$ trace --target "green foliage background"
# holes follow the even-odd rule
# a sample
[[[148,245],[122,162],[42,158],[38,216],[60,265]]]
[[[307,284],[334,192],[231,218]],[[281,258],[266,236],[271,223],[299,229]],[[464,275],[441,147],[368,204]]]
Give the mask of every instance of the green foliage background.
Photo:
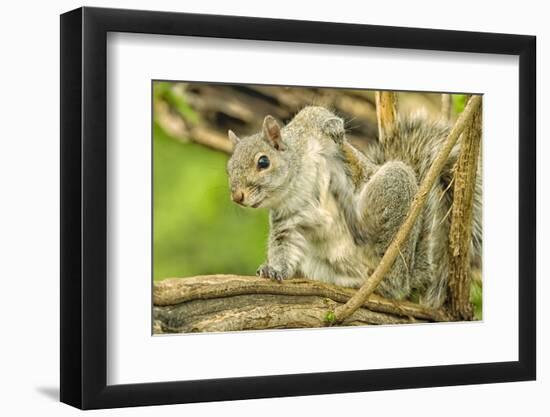
[[[218,273],[254,274],[257,267],[263,262],[268,226],[267,211],[246,209],[237,206],[230,201],[225,166],[228,157],[223,154],[195,144],[178,141],[168,136],[156,122],[154,129],[154,168],[153,180],[154,206],[153,213],[154,241],[153,250],[154,254],[153,275],[155,280],[171,277],[178,277]]]

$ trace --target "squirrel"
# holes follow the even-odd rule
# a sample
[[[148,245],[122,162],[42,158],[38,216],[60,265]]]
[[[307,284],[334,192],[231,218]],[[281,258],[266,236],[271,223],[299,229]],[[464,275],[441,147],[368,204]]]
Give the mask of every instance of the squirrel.
[[[299,111],[286,126],[282,126],[271,116],[265,116],[261,132],[241,139],[231,130],[227,133],[234,147],[227,169],[232,200],[242,206],[269,209],[270,232],[268,241],[267,260],[256,272],[258,276],[278,280],[295,277],[301,277],[348,287],[358,288],[374,270],[405,218],[421,182],[450,130],[449,126],[441,121],[432,121],[421,115],[397,118],[396,125],[399,140],[373,143],[362,153],[346,139],[344,120],[324,107],[308,106]],[[436,184],[432,187],[422,212],[394,264],[375,292],[391,299],[406,299],[416,292],[421,304],[438,308],[445,303],[449,262],[448,254],[449,216],[452,203],[452,184],[453,168],[458,156],[458,146],[454,147]],[[475,188],[470,259],[481,259],[482,230],[481,225],[481,180],[478,174]]]

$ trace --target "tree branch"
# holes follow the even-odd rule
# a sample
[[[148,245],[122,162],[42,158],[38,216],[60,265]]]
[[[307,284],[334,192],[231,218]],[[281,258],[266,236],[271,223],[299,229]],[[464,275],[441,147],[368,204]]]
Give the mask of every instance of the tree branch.
[[[475,113],[481,104],[481,96],[472,96],[468,102],[463,112],[453,127],[447,138],[443,144],[437,156],[421,184],[417,193],[412,203],[407,216],[372,275],[368,278],[358,292],[344,305],[337,307],[335,313],[337,322],[343,322],[364,303],[373,292],[385,276],[392,266],[396,258],[400,252],[400,248],[405,242],[415,222],[423,207],[428,194],[434,184],[447,160],[450,153],[464,129],[471,121]]]
[[[356,290],[303,279],[291,279],[281,283],[251,276],[222,275],[210,275],[185,278],[168,279],[155,283],[153,291],[155,333],[202,331],[221,331],[280,328],[323,327],[329,325],[331,321],[326,311],[333,311],[352,297]],[[376,295],[371,295],[362,306],[342,324],[347,325],[414,323],[426,321],[448,321],[452,318],[443,311],[431,309],[411,302],[388,300]]]
[[[376,111],[378,123],[379,137],[380,143],[384,144],[393,138],[395,132],[397,116],[397,95],[395,92],[385,91],[377,91],[375,96],[376,102]]]
[[[452,98],[451,94],[449,94],[443,93],[445,94],[441,94],[441,114],[443,119],[447,121],[450,121],[451,117],[452,103]]]
[[[474,114],[470,123],[465,130],[461,138],[461,144],[460,153],[455,168],[453,201],[449,239],[450,264],[449,273],[449,306],[452,315],[457,319],[471,320],[473,316],[473,310],[470,300],[471,275],[470,264],[470,252],[474,194],[475,190],[481,140],[481,106]]]

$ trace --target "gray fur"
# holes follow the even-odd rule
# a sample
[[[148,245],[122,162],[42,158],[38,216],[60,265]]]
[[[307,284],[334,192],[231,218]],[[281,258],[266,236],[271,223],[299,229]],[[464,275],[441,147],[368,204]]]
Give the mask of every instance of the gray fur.
[[[261,207],[270,209],[270,232],[266,262],[257,269],[258,276],[281,280],[295,275],[350,287],[359,287],[374,270],[404,219],[418,188],[449,130],[448,126],[418,117],[398,119],[399,140],[384,146],[376,144],[363,154],[346,141],[343,120],[324,108],[310,106],[300,111],[292,121],[278,131],[271,118],[266,118],[262,132],[242,139],[230,137],[235,144],[234,152],[227,165],[231,190],[243,191],[245,198],[240,204],[251,207]],[[425,208],[390,272],[377,289],[378,294],[397,299],[408,298],[413,289],[418,290],[422,304],[438,307],[445,301],[447,287],[449,211],[452,201],[452,168],[459,152],[454,149],[439,181],[430,192]],[[481,251],[481,183],[479,174],[474,204],[474,220],[472,244],[472,259],[479,259]],[[256,162],[260,155],[266,155],[272,163],[268,169],[257,169]],[[269,138],[280,136],[282,146],[278,146]]]

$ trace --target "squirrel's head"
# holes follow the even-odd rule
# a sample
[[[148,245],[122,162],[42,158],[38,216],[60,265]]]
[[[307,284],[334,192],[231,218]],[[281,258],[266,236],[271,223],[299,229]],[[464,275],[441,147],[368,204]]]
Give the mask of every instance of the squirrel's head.
[[[259,207],[272,208],[280,202],[285,193],[290,173],[290,163],[292,156],[285,145],[281,128],[275,119],[271,116],[266,116],[263,122],[262,132],[241,139],[230,130],[228,135],[234,146],[234,151],[228,162],[227,169],[232,200],[241,205],[254,208]]]

